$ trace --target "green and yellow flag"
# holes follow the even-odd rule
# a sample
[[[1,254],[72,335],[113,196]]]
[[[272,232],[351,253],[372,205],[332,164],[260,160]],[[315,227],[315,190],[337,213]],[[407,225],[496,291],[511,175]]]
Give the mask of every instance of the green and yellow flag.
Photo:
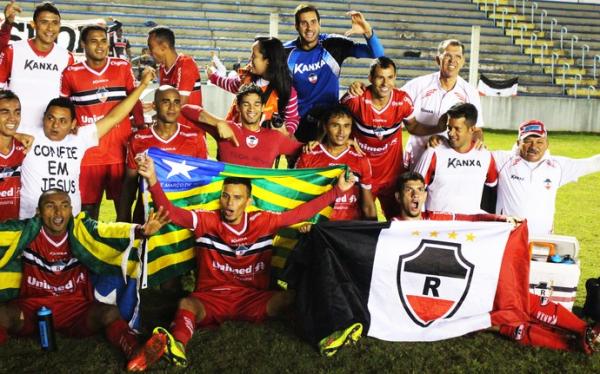
[[[148,153],[154,160],[158,179],[169,200],[175,205],[190,210],[219,210],[219,198],[223,180],[227,177],[243,177],[252,179],[252,190],[253,204],[250,210],[266,210],[279,212],[291,209],[324,193],[333,187],[333,183],[341,173],[345,171],[344,165],[318,169],[296,169],[288,170],[255,168],[235,165],[178,155],[151,148]],[[148,240],[147,263],[148,285],[157,284],[177,275],[195,268],[194,252],[195,242],[193,233],[189,230],[170,224]],[[273,266],[276,278],[283,267],[288,254],[297,241],[297,231],[292,228],[280,230],[274,241]],[[312,218],[311,222],[327,219],[331,213],[331,207],[327,207]],[[152,201],[146,192],[147,208],[152,207]]]

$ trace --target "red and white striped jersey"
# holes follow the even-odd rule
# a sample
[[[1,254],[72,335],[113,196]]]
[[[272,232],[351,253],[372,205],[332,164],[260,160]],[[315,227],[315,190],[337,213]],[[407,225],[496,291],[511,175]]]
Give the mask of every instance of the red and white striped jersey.
[[[108,58],[107,64],[99,71],[92,68],[84,61],[67,67],[63,73],[61,83],[61,96],[67,97],[75,104],[78,126],[84,126],[94,124],[105,116],[134,90],[134,78],[130,63],[125,60],[117,58]],[[101,138],[99,146],[89,149],[86,153],[81,165],[98,165],[124,163],[127,142],[132,133],[130,120],[128,116]]]
[[[373,179],[375,183],[374,189],[377,190],[381,187],[393,185],[398,176],[403,172],[402,128],[404,119],[412,114],[413,106],[411,99],[406,93],[398,89],[394,89],[388,104],[379,111],[373,106],[371,89],[367,88],[361,96],[354,96],[347,94],[342,98],[342,103],[348,107],[355,116],[356,122],[353,132],[361,148],[367,155],[373,169]]]
[[[49,234],[42,228],[38,235],[23,252],[23,267],[20,291],[20,297],[25,298],[33,297],[64,296],[83,298],[88,300],[92,298],[91,283],[89,279],[89,272],[79,260],[72,255],[67,233],[57,237]]]
[[[193,211],[194,226],[193,230],[198,244],[196,256],[198,271],[202,276],[197,278],[196,291],[203,290],[227,289],[244,287],[263,290],[268,288],[270,280],[273,235],[281,226],[281,215],[275,212],[259,211],[244,214],[242,222],[234,227],[222,221],[219,211]]]
[[[164,65],[160,65],[159,70],[159,85],[169,85],[174,87],[179,91],[180,95],[188,97],[187,104],[190,104],[202,106],[201,78],[196,64],[193,57],[182,54],[179,54],[174,64],[167,70]],[[194,126],[181,114],[178,122],[191,126]]]
[[[330,154],[321,143],[315,149],[308,153],[302,153],[296,164],[296,168],[316,168],[340,165],[347,165],[354,174],[358,176],[359,182],[349,191],[344,195],[337,198],[334,204],[333,212],[330,218],[332,220],[356,220],[361,219],[362,215],[360,203],[360,188],[370,190],[373,182],[371,166],[368,158],[360,155],[354,151],[349,147],[337,157]]]
[[[178,124],[178,129],[169,139],[164,140],[154,131],[153,127],[140,130],[132,135],[129,142],[127,154],[127,167],[131,169],[137,169],[137,165],[135,161],[135,156],[140,153],[144,152],[151,147],[155,147],[168,152],[200,158],[207,158],[207,147],[204,136],[197,130],[184,125]]]
[[[21,183],[21,166],[25,156],[25,147],[13,138],[11,150],[6,154],[0,153],[0,222],[6,220],[19,218],[19,210]]]

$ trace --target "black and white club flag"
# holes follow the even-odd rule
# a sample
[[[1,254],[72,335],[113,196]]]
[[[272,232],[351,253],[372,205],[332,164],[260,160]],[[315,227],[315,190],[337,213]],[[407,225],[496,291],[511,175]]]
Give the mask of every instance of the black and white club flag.
[[[518,92],[518,77],[513,78],[504,80],[493,80],[489,78],[482,74],[480,74],[480,79],[478,84],[478,88],[480,95],[485,96],[502,96],[500,97],[516,96]]]
[[[433,221],[409,221],[386,223],[355,222],[329,222],[314,226],[309,236],[301,241],[291,255],[285,277],[297,294],[297,308],[305,338],[314,343],[333,332],[356,322],[364,323],[368,336],[391,341],[435,341],[459,336],[505,322],[527,319],[528,281],[529,262],[526,225],[511,231],[512,225],[498,222]]]

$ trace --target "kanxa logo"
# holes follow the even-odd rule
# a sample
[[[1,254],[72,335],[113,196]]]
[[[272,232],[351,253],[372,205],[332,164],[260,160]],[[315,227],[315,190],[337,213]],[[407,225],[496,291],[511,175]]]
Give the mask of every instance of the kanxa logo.
[[[461,244],[450,242],[428,240],[424,239],[415,250],[399,258],[397,278],[399,294],[403,306],[410,318],[418,325],[422,327],[427,327],[436,320],[450,317],[458,311],[469,290],[474,269],[474,265],[465,259],[461,252]]]

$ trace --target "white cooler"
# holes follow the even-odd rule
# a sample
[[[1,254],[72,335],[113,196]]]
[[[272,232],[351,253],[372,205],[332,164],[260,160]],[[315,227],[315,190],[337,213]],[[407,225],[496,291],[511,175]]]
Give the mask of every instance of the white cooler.
[[[577,287],[580,275],[580,266],[578,257],[579,249],[579,244],[576,237],[556,235],[536,235],[529,238],[532,255],[529,286],[532,293],[542,296],[549,297],[551,301],[559,303],[571,310],[575,301]],[[544,254],[551,246],[556,254],[563,256],[568,254],[576,262],[573,264],[568,264],[547,262],[547,258]],[[542,260],[535,261],[536,256]]]

